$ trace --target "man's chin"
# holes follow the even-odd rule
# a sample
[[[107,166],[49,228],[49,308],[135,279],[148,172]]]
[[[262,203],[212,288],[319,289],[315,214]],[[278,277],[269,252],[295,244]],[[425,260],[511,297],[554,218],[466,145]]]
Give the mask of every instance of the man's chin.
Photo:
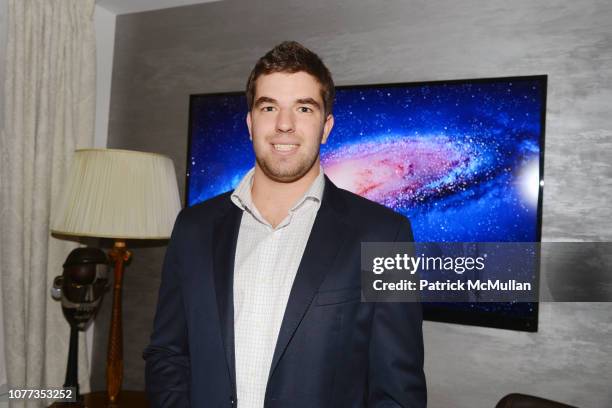
[[[276,182],[283,183],[291,183],[299,180],[305,176],[311,169],[316,161],[309,166],[302,166],[294,168],[275,168],[268,166],[264,163],[258,161],[259,166],[266,177]]]
[[[277,182],[284,183],[291,183],[296,181],[302,178],[308,171],[286,172],[282,172],[272,171],[268,169],[264,169],[264,174],[270,179]]]

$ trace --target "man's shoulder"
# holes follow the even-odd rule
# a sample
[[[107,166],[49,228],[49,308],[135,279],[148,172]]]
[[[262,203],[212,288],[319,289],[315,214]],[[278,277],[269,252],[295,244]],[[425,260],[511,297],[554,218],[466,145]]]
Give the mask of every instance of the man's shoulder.
[[[189,223],[207,222],[227,212],[233,204],[230,197],[233,191],[228,191],[189,207],[185,207],[180,213],[180,217]]]

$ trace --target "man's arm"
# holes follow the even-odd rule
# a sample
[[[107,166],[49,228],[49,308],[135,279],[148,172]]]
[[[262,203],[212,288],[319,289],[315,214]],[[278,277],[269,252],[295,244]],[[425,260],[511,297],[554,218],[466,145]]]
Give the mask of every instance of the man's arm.
[[[190,370],[187,328],[180,283],[180,261],[178,257],[178,249],[181,243],[180,234],[180,222],[181,214],[179,214],[165,256],[153,331],[149,344],[144,351],[143,356],[146,362],[145,367],[145,379],[147,395],[152,408],[163,407],[175,407],[186,408],[190,406],[189,396],[190,378]]]
[[[374,305],[369,352],[368,407],[375,408],[389,408],[393,407],[412,408],[426,407],[427,398],[425,377],[423,369],[424,355],[422,331],[422,315],[421,304],[416,302],[404,303],[389,303],[381,302]],[[409,221],[405,218],[401,224],[395,242],[413,242],[412,232]]]

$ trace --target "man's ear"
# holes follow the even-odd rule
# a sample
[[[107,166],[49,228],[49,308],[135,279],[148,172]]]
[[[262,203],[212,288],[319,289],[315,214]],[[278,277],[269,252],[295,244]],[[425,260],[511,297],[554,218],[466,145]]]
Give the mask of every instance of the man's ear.
[[[247,114],[246,119],[246,121],[249,133],[249,138],[251,141],[253,140],[252,135],[252,124],[251,113],[250,110]]]
[[[334,124],[334,118],[332,114],[329,114],[326,119],[324,123],[323,135],[322,137],[321,144],[325,144]]]

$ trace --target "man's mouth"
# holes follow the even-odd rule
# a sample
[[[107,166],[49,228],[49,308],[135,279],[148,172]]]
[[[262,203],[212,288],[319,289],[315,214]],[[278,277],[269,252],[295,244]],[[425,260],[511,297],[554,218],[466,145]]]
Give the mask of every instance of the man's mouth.
[[[276,151],[283,152],[289,152],[295,150],[300,145],[294,144],[273,144],[273,146]]]

